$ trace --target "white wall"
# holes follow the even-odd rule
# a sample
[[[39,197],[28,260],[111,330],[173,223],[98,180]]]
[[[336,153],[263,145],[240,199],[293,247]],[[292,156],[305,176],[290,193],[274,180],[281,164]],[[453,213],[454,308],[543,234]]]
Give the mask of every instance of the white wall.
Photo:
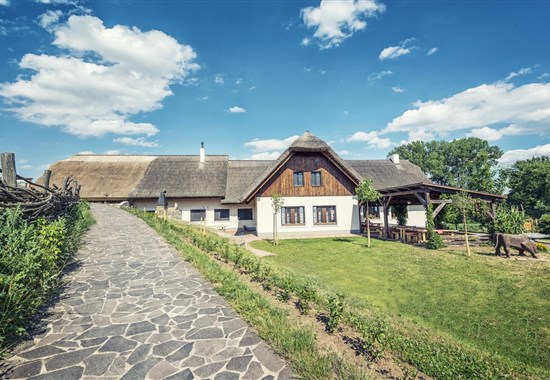
[[[284,197],[284,206],[304,206],[305,225],[296,226],[284,225],[281,224],[281,212],[277,216],[277,227],[279,236],[286,237],[305,235],[316,236],[346,234],[359,232],[359,221],[357,201],[351,196],[320,196],[316,197]],[[259,237],[268,238],[272,237],[273,231],[273,210],[270,197],[256,197],[256,208],[258,213],[257,232]],[[336,206],[336,224],[320,225],[313,224],[313,206]]]
[[[407,226],[424,227],[426,226],[426,213],[424,207],[421,205],[411,205],[407,207],[408,213]]]
[[[206,211],[206,216],[205,225],[213,227],[224,227],[228,229],[234,229],[241,228],[246,225],[248,227],[255,227],[257,218],[256,214],[255,205],[252,203],[248,205],[229,205],[221,204],[221,199],[217,198],[202,198],[200,199],[168,199],[168,208],[173,208],[176,203],[182,214],[182,220],[190,222],[191,209],[200,209],[204,208]],[[150,211],[154,211],[156,207],[156,200],[149,200],[145,201],[137,200],[133,202],[134,207]],[[230,214],[229,221],[214,221],[214,209],[230,209]],[[238,208],[253,208],[253,220],[238,221]],[[201,222],[193,222],[199,224]]]

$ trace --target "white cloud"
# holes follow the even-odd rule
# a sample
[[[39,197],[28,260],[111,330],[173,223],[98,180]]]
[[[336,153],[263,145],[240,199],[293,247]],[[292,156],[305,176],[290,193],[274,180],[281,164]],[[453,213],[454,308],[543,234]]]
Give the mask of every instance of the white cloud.
[[[387,138],[380,138],[378,132],[374,131],[368,132],[359,131],[344,140],[347,142],[366,142],[368,146],[378,149],[385,149],[393,145],[395,145]]]
[[[281,152],[277,151],[272,151],[274,152],[269,152],[255,153],[251,155],[248,159],[255,160],[274,160],[278,158],[280,156]]]
[[[17,159],[17,163],[20,164],[25,164],[29,163],[29,160],[25,159]]]
[[[224,85],[225,81],[223,75],[221,74],[216,74],[214,78],[214,82],[219,85]]]
[[[303,70],[305,72],[310,72],[314,69],[311,67],[304,67]]]
[[[38,17],[38,24],[43,28],[48,30],[51,26],[56,24],[58,23],[60,18],[63,14],[64,13],[60,10],[49,10],[39,16]]]
[[[45,4],[70,4],[75,5],[79,2],[76,0],[35,0],[35,2]]]
[[[309,7],[301,9],[301,15],[305,25],[309,28],[315,29],[313,36],[317,41],[320,47],[324,49],[335,47],[358,31],[365,29],[367,25],[365,20],[370,17],[373,17],[385,11],[385,6],[373,0],[321,0],[318,7]],[[307,42],[309,45],[309,38]]]
[[[0,6],[9,6],[10,4],[10,0],[0,0]]]
[[[247,89],[251,91],[256,89],[256,88],[255,84],[254,86],[251,86]]]
[[[405,92],[405,90],[398,86],[394,86],[393,88],[392,86],[392,91],[396,93],[401,93]]]
[[[207,101],[209,98],[209,96],[202,96],[204,97],[200,97],[199,99],[205,101]]]
[[[147,147],[155,148],[160,146],[157,141],[148,141],[144,139],[146,138],[140,137],[136,138],[126,137],[120,137],[113,139],[114,144],[115,143],[120,143],[126,145],[132,146]]]
[[[410,53],[415,47],[407,47],[408,43],[414,40],[414,38],[411,38],[400,42],[398,46],[392,46],[385,48],[380,52],[379,56],[379,60],[394,59],[400,56],[406,55]]]
[[[173,38],[160,31],[155,30],[143,32],[138,29],[120,25],[107,29],[99,18],[89,16],[71,16],[67,23],[56,28],[53,44],[64,50],[59,56],[27,54],[21,59],[19,66],[34,73],[28,77],[19,76],[16,82],[0,84],[0,94],[19,119],[45,126],[59,126],[66,132],[80,136],[99,136],[109,133],[128,135],[135,134],[155,135],[159,130],[151,123],[134,123],[127,119],[134,114],[152,111],[161,108],[163,99],[171,94],[170,85],[183,80],[189,73],[200,68],[194,61],[196,54],[190,46],[181,45]],[[101,59],[94,61],[83,58],[92,56],[89,52]]]
[[[282,151],[288,148],[299,136],[291,136],[285,139],[280,140],[276,139],[267,139],[263,140],[259,139],[255,139],[251,141],[245,143],[245,147],[251,149],[253,152],[258,153],[270,152],[275,153],[272,151]]]
[[[95,154],[94,152],[90,150],[85,150],[87,151],[82,151],[75,153],[78,155],[91,155]]]
[[[499,163],[504,165],[508,165],[512,164],[517,161],[529,159],[535,157],[546,156],[550,156],[550,144],[536,146],[528,149],[521,149],[511,150],[504,152],[503,156],[499,159]]]
[[[428,133],[439,135],[460,130],[472,130],[472,134],[498,137],[498,134],[504,135],[535,134],[546,135],[550,134],[550,83],[532,83],[517,87],[509,83],[498,82],[490,85],[484,84],[464,91],[444,99],[424,102],[418,101],[414,104],[415,108],[408,110],[401,115],[393,119],[382,132],[384,133],[403,132],[412,133],[417,130],[421,129]],[[502,124],[512,125],[495,133],[495,127]],[[494,126],[490,129],[483,128]]]
[[[303,38],[301,42],[301,45],[304,46],[309,46],[311,42],[312,41],[308,38]]]
[[[228,110],[229,113],[246,113],[246,110],[244,108],[236,106],[232,106],[234,107],[230,107]]]
[[[542,74],[537,78],[540,80],[542,80],[546,78],[550,77],[550,74],[548,73],[544,73]]]
[[[381,79],[386,76],[391,75],[394,73],[390,70],[386,70],[384,71],[372,73],[367,77],[368,81],[376,81]]]
[[[242,78],[238,78],[235,82],[235,85],[239,85],[241,84],[243,80]]]
[[[428,50],[427,55],[429,56],[435,54],[439,49],[436,47],[432,47],[432,48]]]
[[[342,156],[343,155],[349,155],[350,153],[350,151],[346,150],[342,150],[337,153]]]
[[[189,87],[193,86],[194,87],[198,86],[200,82],[200,79],[196,77],[192,77],[184,80],[184,85]]]
[[[103,153],[103,154],[108,155],[119,155],[121,154],[121,150],[118,150],[114,149],[112,150],[108,150]]]
[[[526,68],[522,68],[518,71],[509,73],[509,74],[505,79],[505,81],[507,81],[515,77],[532,73],[532,68],[528,67]]]
[[[500,139],[505,136],[518,135],[522,134],[522,130],[514,125],[509,126],[504,128],[498,129],[491,128],[489,127],[485,127],[473,129],[468,134],[468,136],[480,138],[489,141],[495,141]]]

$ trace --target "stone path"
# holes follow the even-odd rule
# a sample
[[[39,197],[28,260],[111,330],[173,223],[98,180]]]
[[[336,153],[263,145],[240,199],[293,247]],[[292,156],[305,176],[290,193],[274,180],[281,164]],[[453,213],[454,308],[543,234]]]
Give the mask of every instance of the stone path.
[[[23,343],[16,348],[12,356],[3,363],[4,378],[61,379],[253,379],[292,379],[291,370],[242,320],[213,289],[191,265],[181,259],[178,253],[141,220],[121,210],[105,205],[92,205],[92,210],[97,222],[86,235],[85,243],[76,256],[81,266],[65,276],[67,284],[59,300],[50,310],[50,315],[45,318],[43,331],[33,339]]]

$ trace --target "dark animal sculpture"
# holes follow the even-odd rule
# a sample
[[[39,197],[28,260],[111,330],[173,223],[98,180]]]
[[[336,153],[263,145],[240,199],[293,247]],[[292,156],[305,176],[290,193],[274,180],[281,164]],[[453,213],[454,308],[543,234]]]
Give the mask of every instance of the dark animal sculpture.
[[[527,236],[523,235],[514,235],[510,234],[494,233],[493,236],[493,240],[495,244],[495,254],[501,257],[501,247],[504,248],[505,253],[507,258],[510,258],[510,247],[518,250],[520,255],[523,256],[525,251],[529,252],[533,258],[538,258],[537,253],[538,253],[535,245]]]

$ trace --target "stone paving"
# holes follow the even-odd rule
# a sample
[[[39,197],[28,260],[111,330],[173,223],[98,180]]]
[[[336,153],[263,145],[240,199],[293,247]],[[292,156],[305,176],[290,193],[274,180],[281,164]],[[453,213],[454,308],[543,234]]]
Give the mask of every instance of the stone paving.
[[[93,214],[97,222],[86,235],[85,243],[76,255],[77,268],[65,276],[66,285],[58,301],[52,306],[44,320],[42,331],[32,339],[20,344],[2,366],[3,378],[66,379],[285,379],[293,378],[290,369],[240,318],[189,263],[182,260],[176,250],[170,246],[142,221],[124,211],[105,205],[92,205]]]

